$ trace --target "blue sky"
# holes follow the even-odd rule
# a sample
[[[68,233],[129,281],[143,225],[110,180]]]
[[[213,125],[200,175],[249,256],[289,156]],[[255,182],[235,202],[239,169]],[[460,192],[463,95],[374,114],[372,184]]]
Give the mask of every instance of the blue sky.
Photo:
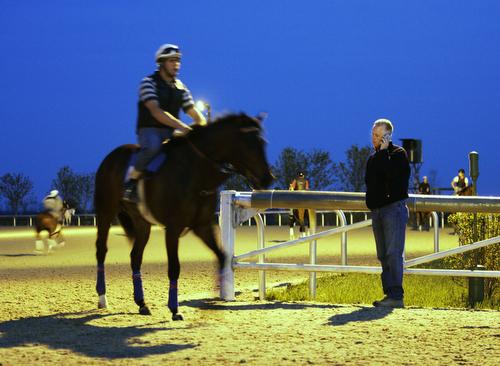
[[[400,138],[422,138],[424,161],[421,174],[436,170],[439,186],[447,186],[460,167],[468,168],[468,152],[475,150],[480,154],[479,193],[487,195],[500,195],[500,170],[498,146],[500,110],[500,1],[425,0],[413,1],[269,1],[95,1],[52,0],[47,2],[3,0],[0,14],[2,55],[0,59],[0,119],[2,127],[0,143],[6,153],[1,160],[0,173],[20,172],[33,178],[37,197],[48,191],[58,169],[65,165],[80,173],[95,171],[103,157],[116,146],[134,141],[138,82],[154,70],[154,53],[161,43],[179,43],[184,55],[180,77],[188,86],[196,99],[203,98],[209,101],[216,114],[231,111],[254,114],[264,110],[268,112],[267,131],[269,159],[273,162],[284,147],[292,146],[306,151],[315,148],[329,150],[334,161],[343,160],[345,150],[353,144],[369,144],[371,123],[379,117],[389,118],[395,125],[395,142]]]

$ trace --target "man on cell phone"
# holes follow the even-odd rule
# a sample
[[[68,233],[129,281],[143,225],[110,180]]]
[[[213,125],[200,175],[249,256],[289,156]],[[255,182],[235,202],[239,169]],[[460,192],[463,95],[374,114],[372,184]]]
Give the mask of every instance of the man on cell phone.
[[[399,308],[404,307],[403,297],[404,293],[402,284],[403,280],[403,268],[406,225],[408,221],[408,209],[405,202],[408,197],[408,185],[410,174],[410,167],[406,152],[403,148],[392,143],[393,124],[387,119],[380,119],[374,122],[372,129],[372,142],[374,149],[367,162],[365,177],[366,189],[366,203],[372,214],[372,226],[376,244],[377,257],[382,267],[382,273],[381,277],[383,290],[385,296],[382,300],[373,302],[373,306],[378,306]]]

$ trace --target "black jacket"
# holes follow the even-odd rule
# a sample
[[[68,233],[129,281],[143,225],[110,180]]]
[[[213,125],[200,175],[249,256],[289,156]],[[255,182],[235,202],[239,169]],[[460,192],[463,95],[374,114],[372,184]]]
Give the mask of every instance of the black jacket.
[[[402,147],[395,145],[391,142],[387,149],[376,151],[369,157],[366,167],[365,180],[367,190],[366,195],[366,203],[369,209],[377,209],[394,202],[408,198],[408,185],[410,174],[410,167],[406,152]]]

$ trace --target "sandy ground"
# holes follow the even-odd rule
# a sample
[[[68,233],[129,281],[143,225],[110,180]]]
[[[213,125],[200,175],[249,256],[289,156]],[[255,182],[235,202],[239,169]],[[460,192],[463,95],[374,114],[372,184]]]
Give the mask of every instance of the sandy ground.
[[[181,242],[180,310],[185,318],[183,322],[172,322],[166,306],[168,287],[166,256],[161,231],[155,229],[146,251],[142,270],[145,295],[153,316],[140,316],[133,302],[131,276],[128,261],[128,245],[120,230],[112,230],[106,268],[109,310],[96,310],[94,246],[95,233],[92,228],[66,230],[67,246],[48,256],[32,255],[34,245],[31,230],[2,228],[0,232],[0,286],[2,298],[0,305],[0,365],[157,365],[161,364],[190,365],[231,365],[235,364],[268,365],[312,364],[331,365],[500,365],[500,313],[493,311],[470,311],[462,309],[435,309],[413,308],[386,310],[366,305],[340,305],[309,302],[284,303],[256,301],[257,273],[248,271],[236,272],[237,301],[228,303],[216,300],[215,283],[215,262],[211,253],[189,234]],[[350,236],[350,263],[374,264],[371,237],[367,231]],[[408,239],[410,256],[432,251],[432,233],[411,233]],[[255,231],[244,227],[238,232],[237,253],[255,248]],[[333,239],[319,248],[322,261],[338,262],[338,239]],[[278,284],[307,278],[307,274],[282,272],[268,274],[268,282]],[[269,243],[287,238],[285,229],[272,231],[268,237]],[[443,235],[442,247],[456,246],[456,238]],[[307,256],[307,250],[287,251],[286,256]]]

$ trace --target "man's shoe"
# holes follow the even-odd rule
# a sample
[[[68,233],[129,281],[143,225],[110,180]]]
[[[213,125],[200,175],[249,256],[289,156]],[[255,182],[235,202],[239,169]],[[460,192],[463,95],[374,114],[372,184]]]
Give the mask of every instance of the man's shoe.
[[[128,201],[134,203],[138,203],[139,199],[137,189],[137,185],[138,181],[135,179],[131,179],[124,183],[123,200]]]
[[[377,300],[372,303],[374,307],[375,306],[380,306],[379,304],[383,301],[389,298],[388,297],[387,295],[381,300]]]
[[[373,305],[377,307],[381,307],[400,308],[404,308],[404,303],[403,299],[394,299],[386,296],[383,300],[374,302]]]

